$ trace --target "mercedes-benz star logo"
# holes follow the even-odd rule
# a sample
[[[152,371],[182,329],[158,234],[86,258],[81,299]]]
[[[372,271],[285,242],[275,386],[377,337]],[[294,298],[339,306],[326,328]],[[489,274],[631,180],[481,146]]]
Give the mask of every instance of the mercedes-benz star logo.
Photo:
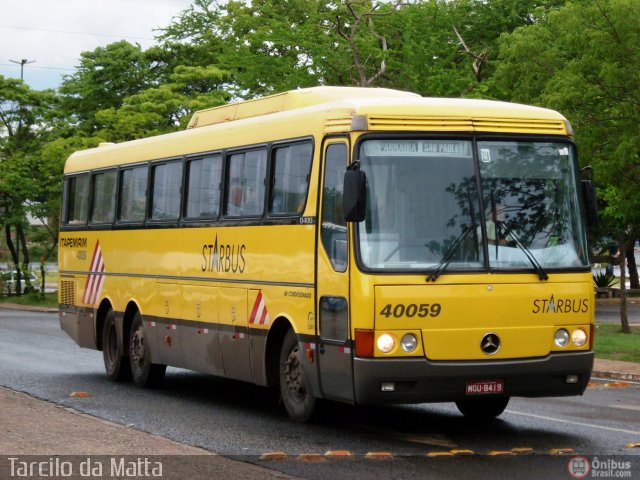
[[[500,347],[500,338],[496,334],[492,333],[487,333],[489,334],[484,335],[480,343],[480,347],[483,352],[488,355],[493,355],[499,351]]]

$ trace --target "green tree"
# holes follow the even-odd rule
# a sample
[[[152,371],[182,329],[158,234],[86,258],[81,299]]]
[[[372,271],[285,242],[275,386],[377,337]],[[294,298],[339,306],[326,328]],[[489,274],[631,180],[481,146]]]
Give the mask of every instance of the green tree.
[[[123,141],[165,133],[185,128],[192,114],[197,110],[220,105],[228,101],[229,96],[221,89],[228,75],[215,67],[200,67],[178,66],[170,76],[168,82],[125,98],[121,107],[101,110],[95,113],[96,118],[103,127],[98,136],[110,141]]]
[[[162,64],[156,61],[155,57],[146,54],[138,44],[134,45],[124,40],[98,48],[90,52],[82,52],[79,66],[74,74],[65,77],[59,90],[63,100],[63,107],[75,134],[79,130],[90,136],[104,127],[94,115],[98,111],[111,108],[117,109],[122,106],[124,99],[157,84],[164,73]]]
[[[322,85],[354,85],[369,86],[377,82],[386,70],[385,62],[388,55],[385,32],[378,28],[378,22],[395,12],[401,2],[374,2],[367,0],[260,0],[252,2],[230,0],[223,3],[210,0],[198,0],[172,24],[162,34],[163,48],[178,51],[188,51],[189,65],[222,66],[231,74],[227,87],[234,97],[247,98],[303,87]]]
[[[25,231],[27,227],[27,214],[35,212],[42,205],[49,201],[45,191],[46,187],[53,178],[59,178],[40,161],[39,153],[50,133],[48,128],[51,112],[56,110],[57,100],[52,91],[32,91],[22,80],[8,79],[0,76],[0,201],[1,223],[4,230],[6,242],[11,254],[13,264],[18,273],[27,269],[30,260]],[[20,281],[15,287],[17,295],[21,292]]]
[[[463,96],[489,96],[487,82],[492,76],[498,61],[499,41],[501,34],[508,33],[521,26],[533,24],[538,20],[538,13],[562,4],[565,0],[526,0],[515,2],[511,0],[480,1],[476,0],[423,0],[404,5],[398,12],[387,20],[390,60],[384,84],[396,88],[400,88],[416,92],[426,96],[458,97]]]

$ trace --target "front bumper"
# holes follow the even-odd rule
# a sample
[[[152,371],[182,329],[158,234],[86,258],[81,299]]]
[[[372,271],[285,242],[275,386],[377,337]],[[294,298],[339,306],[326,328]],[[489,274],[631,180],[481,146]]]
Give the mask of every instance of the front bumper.
[[[465,394],[466,381],[504,379],[504,396],[539,397],[566,396],[581,395],[587,387],[593,366],[594,355],[592,351],[583,352],[561,353],[551,354],[543,358],[491,361],[479,361],[433,362],[424,358],[408,359],[388,359],[354,358],[355,403],[364,404],[379,404],[448,402],[471,398]],[[395,391],[381,392],[382,382],[394,382]],[[566,383],[567,375],[578,375],[578,383]]]

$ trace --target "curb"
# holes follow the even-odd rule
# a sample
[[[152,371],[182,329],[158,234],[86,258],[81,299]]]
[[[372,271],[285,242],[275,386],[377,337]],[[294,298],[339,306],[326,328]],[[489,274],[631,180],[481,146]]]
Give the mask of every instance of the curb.
[[[34,306],[17,304],[11,303],[0,303],[0,309],[27,311],[45,313],[57,313],[60,311],[56,308]]]
[[[616,380],[640,383],[640,374],[630,373],[616,372],[612,372],[593,370],[591,377],[594,378],[605,379]]]

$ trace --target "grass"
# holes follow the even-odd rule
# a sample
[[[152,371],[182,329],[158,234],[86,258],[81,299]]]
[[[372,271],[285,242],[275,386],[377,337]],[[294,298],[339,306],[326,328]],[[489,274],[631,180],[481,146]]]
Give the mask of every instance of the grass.
[[[631,362],[640,363],[640,326],[631,326],[632,334],[623,334],[619,324],[598,324],[596,328],[594,349],[596,357],[601,359],[625,361]]]
[[[4,296],[0,297],[0,304],[4,303],[24,305],[40,307],[58,308],[58,298],[57,293],[45,293],[43,298],[42,294],[38,292],[21,295],[23,296]]]

